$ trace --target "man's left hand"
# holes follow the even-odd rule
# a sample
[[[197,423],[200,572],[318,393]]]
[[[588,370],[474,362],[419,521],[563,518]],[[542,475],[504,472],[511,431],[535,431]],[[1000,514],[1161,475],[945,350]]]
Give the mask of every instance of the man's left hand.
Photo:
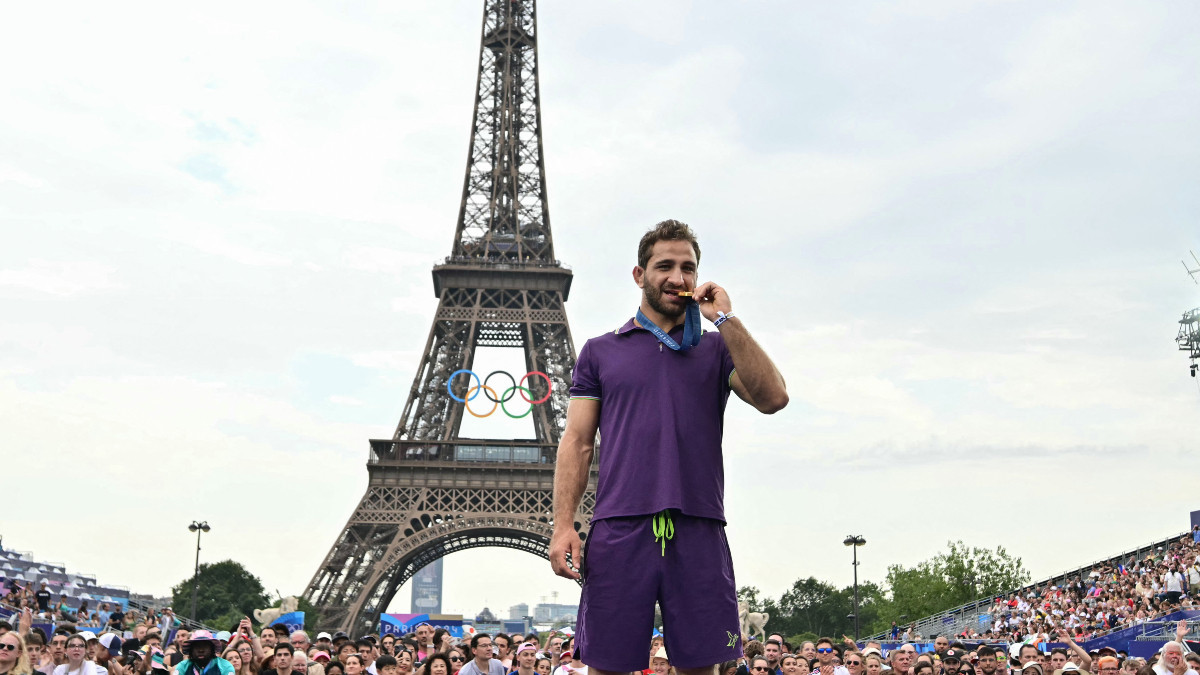
[[[694,290],[693,298],[699,305],[702,315],[711,322],[715,321],[718,317],[718,312],[729,314],[732,310],[731,301],[727,292],[714,282],[709,281],[699,285]]]

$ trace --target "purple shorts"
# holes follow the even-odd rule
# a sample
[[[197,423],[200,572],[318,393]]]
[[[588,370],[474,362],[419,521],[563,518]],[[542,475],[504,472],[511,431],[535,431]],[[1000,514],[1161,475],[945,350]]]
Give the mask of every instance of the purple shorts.
[[[581,661],[600,670],[631,672],[647,669],[656,601],[661,605],[666,650],[671,664],[678,668],[702,668],[741,656],[740,629],[732,561],[722,522],[714,519],[688,517],[672,509],[673,538],[667,541],[664,556],[661,539],[656,541],[653,516],[610,518],[593,522],[583,550],[583,584],[576,639]]]

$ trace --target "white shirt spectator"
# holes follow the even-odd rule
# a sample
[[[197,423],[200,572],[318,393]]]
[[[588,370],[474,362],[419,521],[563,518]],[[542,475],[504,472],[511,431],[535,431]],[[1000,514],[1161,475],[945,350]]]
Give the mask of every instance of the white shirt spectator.
[[[1166,592],[1182,592],[1182,585],[1184,581],[1183,576],[1180,572],[1176,571],[1172,572],[1170,571],[1164,574],[1164,581]]]

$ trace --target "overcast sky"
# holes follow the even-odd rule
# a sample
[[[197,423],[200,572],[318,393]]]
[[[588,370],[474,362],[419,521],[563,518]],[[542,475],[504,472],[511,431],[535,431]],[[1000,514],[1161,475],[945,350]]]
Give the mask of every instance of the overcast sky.
[[[1174,341],[1180,315],[1200,301],[1179,260],[1200,247],[1200,45],[1196,2],[734,2],[544,1],[539,8],[541,90],[549,200],[557,254],[576,274],[567,310],[577,345],[624,322],[639,300],[629,275],[639,234],[664,217],[690,222],[704,247],[700,277],[726,285],[738,314],[782,368],[792,404],[771,418],[731,402],[726,428],[727,512],[738,581],[774,595],[808,574],[844,586],[852,580],[845,534],[865,535],[860,578],[881,581],[889,563],[911,564],[942,551],[948,539],[1009,548],[1039,578],[1188,528],[1187,512],[1197,508],[1195,430],[1200,391]],[[460,201],[478,59],[480,0],[408,0],[384,3],[15,3],[0,11],[0,309],[0,440],[6,460],[4,544],[141,592],[163,593],[192,572],[192,519],[210,522],[201,560],[239,559],[273,592],[300,594],[365,490],[367,441],[393,433],[436,307],[429,268],[449,252]],[[506,550],[480,549],[446,558],[445,611],[469,613],[579,594],[538,558]],[[408,611],[407,587],[391,610]]]

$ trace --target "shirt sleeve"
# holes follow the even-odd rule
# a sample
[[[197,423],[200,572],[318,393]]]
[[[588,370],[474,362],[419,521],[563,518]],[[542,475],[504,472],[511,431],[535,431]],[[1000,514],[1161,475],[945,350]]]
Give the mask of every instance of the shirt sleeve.
[[[735,369],[732,357],[723,339],[722,338],[720,351],[722,362],[721,369],[722,381],[727,392],[731,389],[731,379]]]
[[[573,371],[572,382],[570,389],[570,399],[578,398],[600,400],[602,391],[594,357],[594,350],[589,339],[581,350]]]

